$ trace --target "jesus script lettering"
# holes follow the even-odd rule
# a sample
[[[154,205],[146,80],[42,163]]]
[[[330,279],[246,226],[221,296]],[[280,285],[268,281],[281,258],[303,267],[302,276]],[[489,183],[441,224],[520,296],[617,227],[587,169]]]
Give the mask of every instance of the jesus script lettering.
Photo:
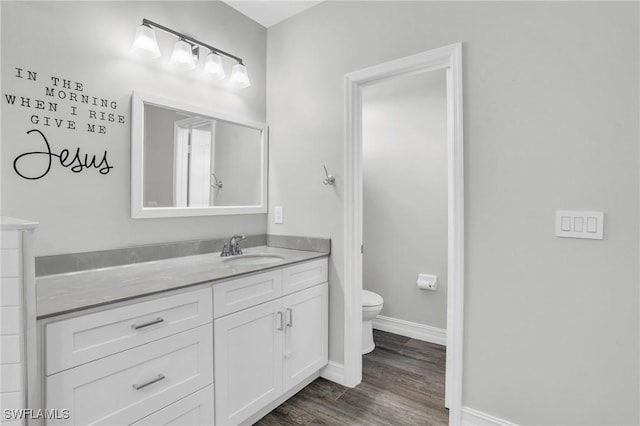
[[[35,180],[39,179],[45,176],[49,173],[54,158],[57,158],[61,166],[68,168],[75,173],[79,173],[91,167],[98,169],[99,172],[104,175],[108,174],[113,167],[109,165],[107,158],[107,153],[106,149],[99,164],[95,155],[81,154],[80,147],[76,148],[75,152],[72,156],[70,149],[62,149],[58,154],[52,152],[50,145],[45,135],[38,129],[27,130],[28,135],[33,133],[39,136],[45,147],[44,151],[36,151],[23,153],[14,159],[13,166],[16,173],[24,179]],[[24,162],[26,161],[39,159],[45,155],[45,161],[36,162],[36,164],[43,164],[46,166],[43,171],[30,174],[26,174]]]

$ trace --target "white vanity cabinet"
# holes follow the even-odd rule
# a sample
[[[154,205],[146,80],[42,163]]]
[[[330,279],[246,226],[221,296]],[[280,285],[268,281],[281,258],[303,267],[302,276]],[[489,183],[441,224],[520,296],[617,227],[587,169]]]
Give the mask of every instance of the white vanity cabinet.
[[[213,337],[211,288],[197,290],[133,304],[49,323],[45,325],[46,354],[45,359],[45,406],[51,410],[68,410],[68,415],[60,415],[58,419],[47,420],[47,424],[83,425],[96,424],[114,425],[137,424],[177,424],[186,420],[189,424],[212,425],[214,421],[213,408]],[[169,417],[161,417],[164,412]]]
[[[40,363],[44,390],[42,406],[51,417],[41,422],[48,425],[178,425],[225,426],[251,423],[314,379],[328,362],[328,259],[321,257],[230,279],[221,279],[200,287],[102,308],[50,317],[40,320],[39,328],[43,349]]]
[[[328,362],[328,303],[327,258],[299,264],[280,270],[239,279],[232,285],[214,286],[214,319],[216,391],[215,395],[216,425],[221,426],[241,424],[259,413],[305,380],[317,373]],[[242,308],[234,310],[227,307],[225,299]],[[261,288],[263,292],[249,292],[244,289]]]

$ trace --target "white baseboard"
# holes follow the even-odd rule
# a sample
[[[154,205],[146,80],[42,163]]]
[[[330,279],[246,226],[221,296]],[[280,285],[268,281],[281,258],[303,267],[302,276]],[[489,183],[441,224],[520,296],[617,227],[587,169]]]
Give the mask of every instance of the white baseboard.
[[[343,364],[341,364],[331,361],[324,367],[320,370],[320,376],[328,380],[335,382],[344,386],[348,386],[346,383],[345,369]]]
[[[462,409],[461,425],[464,426],[519,426],[516,424],[496,417],[465,406],[463,406]]]
[[[373,320],[373,328],[384,331],[428,342],[446,346],[446,330],[435,327],[379,315]]]

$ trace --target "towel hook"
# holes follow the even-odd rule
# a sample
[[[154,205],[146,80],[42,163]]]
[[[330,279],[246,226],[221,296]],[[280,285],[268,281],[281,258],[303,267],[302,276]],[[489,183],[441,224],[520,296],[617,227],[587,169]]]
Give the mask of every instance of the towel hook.
[[[335,183],[335,177],[329,174],[325,165],[323,165],[324,170],[326,177],[323,181],[323,184],[326,185],[334,185]]]
[[[214,172],[211,173],[214,180],[214,183],[211,184],[211,186],[217,188],[217,189],[221,189],[222,188],[224,184],[222,180],[219,180],[215,174]]]

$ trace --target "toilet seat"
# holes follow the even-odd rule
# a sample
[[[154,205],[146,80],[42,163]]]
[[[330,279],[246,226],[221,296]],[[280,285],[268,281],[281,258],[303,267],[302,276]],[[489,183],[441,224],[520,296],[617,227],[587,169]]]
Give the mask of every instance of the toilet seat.
[[[370,307],[379,306],[383,304],[384,302],[383,298],[379,295],[370,291],[362,290],[362,307]]]

